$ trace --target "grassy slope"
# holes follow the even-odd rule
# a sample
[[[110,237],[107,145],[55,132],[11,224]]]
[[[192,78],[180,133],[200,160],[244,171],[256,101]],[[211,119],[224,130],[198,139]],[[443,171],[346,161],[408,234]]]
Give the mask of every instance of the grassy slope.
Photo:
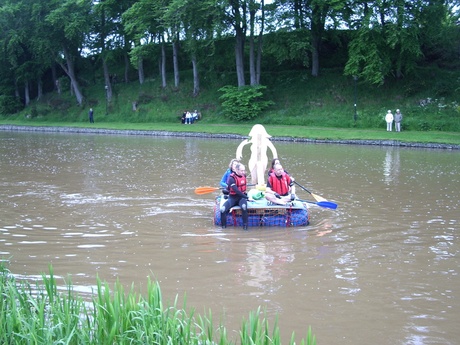
[[[319,139],[344,139],[397,140],[408,142],[460,144],[460,108],[454,105],[456,93],[438,99],[433,94],[436,90],[419,79],[389,82],[382,86],[370,86],[358,80],[356,89],[358,121],[354,122],[355,83],[336,70],[324,70],[320,78],[311,78],[306,71],[292,71],[272,73],[261,82],[267,86],[266,97],[275,101],[275,105],[266,111],[253,122],[236,124],[227,122],[220,106],[218,89],[225,84],[234,84],[235,78],[233,74],[221,75],[219,79],[203,79],[200,96],[191,98],[191,78],[187,72],[181,73],[181,86],[177,89],[169,87],[164,90],[160,88],[158,79],[151,78],[142,86],[136,82],[114,84],[114,100],[106,105],[104,84],[99,83],[100,77],[96,76],[94,84],[86,86],[84,90],[87,103],[83,108],[75,106],[75,100],[67,93],[63,95],[49,94],[39,103],[35,103],[16,116],[0,119],[0,123],[7,124],[90,127],[87,118],[88,107],[94,107],[96,127],[120,129],[134,129],[223,133],[247,135],[253,124],[261,122],[273,136]],[[386,132],[383,117],[387,109],[401,108],[404,116],[402,133]],[[183,127],[178,120],[184,109],[199,109],[203,115],[203,120],[192,126]],[[460,80],[460,71],[447,79],[448,72],[438,72],[442,80]],[[436,99],[438,103],[422,108],[418,100],[429,98]],[[135,113],[132,109],[132,101],[137,101],[140,107]],[[438,105],[441,99],[449,106],[441,109]],[[37,118],[25,119],[34,110]]]

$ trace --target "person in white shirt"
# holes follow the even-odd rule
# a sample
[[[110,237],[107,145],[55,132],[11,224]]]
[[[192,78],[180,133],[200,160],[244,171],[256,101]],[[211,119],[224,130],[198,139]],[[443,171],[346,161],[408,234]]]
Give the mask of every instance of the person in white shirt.
[[[392,125],[394,118],[392,113],[389,109],[385,117],[385,120],[387,124],[387,131],[392,131]]]

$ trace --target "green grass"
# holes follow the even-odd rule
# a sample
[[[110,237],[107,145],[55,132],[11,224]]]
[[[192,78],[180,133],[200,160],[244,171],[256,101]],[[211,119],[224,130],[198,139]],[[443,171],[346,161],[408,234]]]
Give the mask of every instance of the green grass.
[[[416,131],[387,132],[386,128],[378,129],[334,128],[276,125],[264,125],[268,133],[275,137],[308,138],[308,139],[327,140],[395,140],[402,142],[413,143],[432,143],[441,144],[460,145],[460,133],[435,131],[422,132]],[[216,134],[234,134],[247,136],[253,124],[215,124],[203,122],[198,122],[192,125],[183,125],[176,123],[129,123],[107,122],[97,122],[92,125],[85,122],[62,122],[27,120],[0,120],[0,124],[11,124],[15,125],[63,127],[90,128],[99,128],[121,130],[144,130],[178,132],[186,132]]]
[[[42,286],[38,282],[34,287],[26,282],[17,282],[4,265],[0,265],[0,344],[7,344],[118,344],[155,344],[164,345],[215,344],[224,345],[237,343],[227,337],[227,331],[223,325],[214,326],[211,315],[200,316],[179,307],[176,299],[173,305],[164,305],[160,287],[158,283],[148,280],[147,297],[142,296],[135,292],[134,286],[126,293],[119,281],[111,290],[107,283],[97,280],[97,289],[92,297],[90,305],[73,291],[72,284],[68,281],[65,293],[58,292],[58,287],[51,265],[49,275],[42,274]],[[239,345],[260,345],[280,344],[280,334],[276,323],[271,331],[264,313],[259,309],[255,312],[250,312],[248,320],[244,320],[240,331]],[[311,345],[317,344],[310,328],[305,339],[301,340],[300,344]],[[295,344],[293,333],[289,344]]]
[[[201,81],[201,93],[196,97],[192,97],[192,83],[190,71],[181,71],[181,84],[177,89],[170,86],[162,90],[159,79],[150,78],[142,85],[136,82],[114,84],[114,97],[110,103],[106,102],[103,80],[96,78],[93,84],[86,85],[83,91],[87,102],[80,108],[68,91],[61,95],[49,93],[17,114],[0,116],[0,123],[9,124],[88,127],[88,110],[92,106],[97,127],[121,129],[134,129],[201,132],[210,133],[225,133],[247,135],[253,124],[259,123],[265,126],[272,136],[286,136],[316,139],[398,140],[408,142],[459,144],[460,122],[460,71],[444,71],[439,69],[427,68],[419,71],[418,76],[399,80],[388,79],[383,86],[370,85],[358,80],[355,93],[355,85],[353,79],[342,75],[342,71],[335,69],[323,69],[320,77],[312,78],[307,71],[283,71],[264,74],[261,83],[267,86],[265,98],[274,101],[274,105],[267,109],[251,122],[236,123],[228,120],[220,103],[220,86],[235,84],[236,77],[231,73],[205,78]],[[388,109],[394,110],[400,108],[404,116],[401,133],[387,133],[384,117]],[[185,128],[178,123],[183,110],[199,109],[204,118],[195,125]],[[139,104],[136,112],[132,108],[133,101]],[[355,95],[357,104],[355,121]],[[87,76],[88,81],[94,79]]]

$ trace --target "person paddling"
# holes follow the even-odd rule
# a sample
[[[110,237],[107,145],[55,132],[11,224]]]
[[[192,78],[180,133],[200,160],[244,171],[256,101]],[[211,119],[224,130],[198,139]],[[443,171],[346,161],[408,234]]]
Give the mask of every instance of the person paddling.
[[[248,217],[247,202],[249,198],[246,192],[246,173],[245,166],[239,162],[235,167],[235,171],[231,173],[228,179],[229,197],[221,207],[220,211],[221,213],[221,222],[222,228],[226,228],[227,222],[227,215],[230,209],[236,205],[240,207],[242,212],[243,225],[243,229],[247,231],[248,223]]]

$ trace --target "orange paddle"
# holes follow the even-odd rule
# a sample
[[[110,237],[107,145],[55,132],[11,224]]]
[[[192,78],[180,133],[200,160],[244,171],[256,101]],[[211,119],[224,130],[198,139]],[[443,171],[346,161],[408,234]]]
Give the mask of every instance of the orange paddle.
[[[207,186],[203,187],[199,187],[195,189],[195,194],[201,195],[206,194],[207,194],[211,193],[220,189],[222,189],[222,187],[212,187]]]

